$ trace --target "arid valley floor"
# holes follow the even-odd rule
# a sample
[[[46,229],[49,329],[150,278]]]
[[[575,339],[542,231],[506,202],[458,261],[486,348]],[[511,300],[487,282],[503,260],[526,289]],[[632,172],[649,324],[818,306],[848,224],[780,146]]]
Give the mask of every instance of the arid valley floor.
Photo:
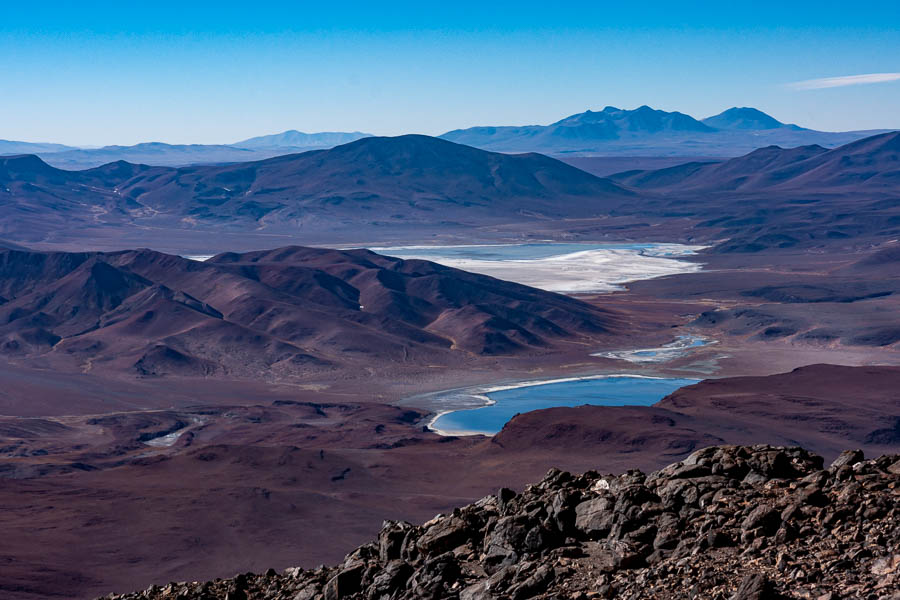
[[[386,360],[367,370],[354,367],[263,380],[234,368],[235,376],[199,376],[195,373],[137,376],[117,372],[114,359],[85,373],[73,363],[42,356],[45,368],[27,366],[36,359],[20,354],[3,367],[2,505],[4,595],[11,598],[84,597],[166,581],[231,575],[236,572],[338,561],[348,549],[372,537],[384,518],[421,521],[504,486],[516,488],[540,478],[547,469],[618,471],[628,468],[656,469],[707,445],[722,443],[800,444],[831,459],[845,447],[863,447],[869,453],[896,451],[900,435],[898,426],[900,367],[839,368],[814,364],[900,365],[892,344],[853,342],[896,335],[896,279],[866,276],[872,254],[815,257],[804,253],[784,265],[785,255],[702,256],[703,272],[632,283],[627,291],[583,298],[602,310],[612,332],[599,332],[590,340],[505,356],[469,351],[450,359]],[[432,391],[465,385],[605,372],[688,375],[718,378],[683,390],[653,407],[552,409],[518,416],[496,436],[442,437],[422,429],[429,410],[401,400]],[[689,331],[717,341],[667,363],[644,365],[589,356],[605,349],[653,347]],[[875,290],[892,292],[864,299]]]
[[[708,445],[739,444],[799,445],[831,461],[845,449],[860,448],[870,457],[899,451],[900,434],[900,204],[897,200],[900,133],[885,133],[835,147],[765,148],[734,158],[676,164],[642,157],[609,179],[538,154],[501,155],[426,136],[363,139],[333,148],[226,166],[150,167],[120,162],[82,171],[57,170],[34,156],[0,157],[0,229],[5,248],[0,251],[0,596],[11,599],[86,598],[164,583],[339,562],[349,550],[376,536],[384,519],[420,522],[497,491],[539,481],[551,467],[575,472],[662,468]],[[681,259],[702,269],[629,283],[621,291],[561,295],[420,260],[403,260],[351,246],[535,242],[676,242],[705,248]],[[432,392],[478,385],[621,373],[701,379],[650,406],[552,408],[517,415],[494,436],[442,436],[429,429]],[[622,359],[631,350],[663,347],[686,335],[709,342],[657,362]],[[216,254],[203,262],[184,256]]]

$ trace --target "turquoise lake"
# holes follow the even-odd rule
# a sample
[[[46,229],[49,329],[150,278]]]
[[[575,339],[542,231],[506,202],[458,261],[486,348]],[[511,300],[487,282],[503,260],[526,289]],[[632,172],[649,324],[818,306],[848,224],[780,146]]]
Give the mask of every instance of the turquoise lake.
[[[478,434],[491,435],[498,432],[515,414],[553,407],[570,407],[588,404],[601,406],[652,405],[679,388],[696,383],[697,379],[617,376],[552,382],[539,382],[503,389],[499,386],[494,389],[461,391],[452,392],[454,399],[464,394],[492,403],[486,406],[456,410],[440,415],[431,424],[432,429],[447,435]]]

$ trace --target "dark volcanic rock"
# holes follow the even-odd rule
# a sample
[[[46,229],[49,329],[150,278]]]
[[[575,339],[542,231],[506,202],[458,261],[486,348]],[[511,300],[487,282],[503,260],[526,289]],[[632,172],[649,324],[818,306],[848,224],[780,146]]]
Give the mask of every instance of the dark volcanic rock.
[[[274,600],[395,600],[410,598],[477,600],[508,599],[608,598],[637,599],[714,598],[720,600],[751,600],[864,598],[894,600],[900,587],[900,456],[866,460],[856,452],[845,453],[829,470],[822,470],[822,459],[801,449],[764,446],[718,446],[697,451],[683,461],[646,476],[639,471],[603,476],[590,472],[577,476],[551,469],[544,480],[516,495],[506,490],[418,526],[386,520],[377,541],[354,550],[340,566],[306,571],[294,567],[281,574],[241,575],[231,580],[152,587],[140,593],[108,596],[117,600],[178,598],[186,600],[227,597]]]
[[[774,591],[774,585],[765,575],[759,574],[754,575],[748,575],[741,584],[737,591],[730,597],[730,600],[776,600],[782,596]]]

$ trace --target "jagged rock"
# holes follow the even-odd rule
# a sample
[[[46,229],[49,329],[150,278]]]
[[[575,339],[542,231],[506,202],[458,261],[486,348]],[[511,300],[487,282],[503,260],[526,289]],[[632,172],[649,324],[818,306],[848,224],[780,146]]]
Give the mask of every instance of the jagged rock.
[[[765,505],[761,505],[752,510],[742,523],[740,527],[744,530],[752,530],[761,529],[764,535],[773,535],[778,529],[781,523],[780,513],[771,506]]]
[[[497,498],[498,506],[502,512],[504,511],[507,505],[516,497],[516,493],[512,490],[507,488],[502,488],[498,491]]]
[[[631,569],[644,566],[646,557],[650,553],[647,547],[634,543],[619,541],[608,541],[606,545],[605,560],[599,565],[600,569],[609,572],[613,572],[624,569]]]
[[[460,594],[460,600],[493,600],[507,588],[515,573],[515,569],[511,566],[508,566],[499,570],[487,578],[465,588]]]
[[[440,598],[447,598],[449,588],[457,579],[460,573],[460,568],[458,562],[450,553],[428,559],[414,573],[408,584],[409,589],[416,598],[432,598],[436,600]]]
[[[438,521],[430,527],[426,529],[424,534],[418,539],[416,545],[420,552],[426,555],[442,554],[462,545],[468,541],[470,528],[467,522],[459,516],[454,515]]]
[[[857,449],[855,450],[846,450],[841,453],[838,458],[833,461],[830,466],[830,470],[836,470],[844,466],[852,466],[864,460],[864,454],[861,450]]]
[[[313,584],[310,584],[301,589],[293,598],[293,600],[312,600],[319,595],[319,590],[317,586]]]
[[[575,528],[580,532],[589,537],[598,537],[606,535],[612,527],[615,515],[613,511],[614,500],[607,496],[602,496],[577,504],[575,511]]]
[[[360,591],[361,587],[362,576],[365,570],[365,563],[358,561],[346,566],[333,577],[326,585],[324,596],[326,600],[338,600],[349,597]]]
[[[522,600],[533,597],[546,589],[554,577],[554,571],[552,567],[548,565],[541,565],[530,574],[525,580],[512,587],[509,591],[509,595],[512,600]]]
[[[675,514],[667,512],[661,515],[659,519],[653,544],[654,549],[671,549],[677,546],[681,535],[681,525],[679,517]]]
[[[487,570],[491,572],[501,567],[513,564],[518,560],[520,552],[524,550],[529,533],[532,529],[530,521],[527,516],[510,516],[499,519],[492,531],[485,539],[484,546],[485,561]]]
[[[507,489],[419,526],[386,520],[376,540],[349,553],[342,564],[334,568],[270,570],[263,575],[241,574],[230,580],[154,586],[136,594],[109,596],[114,600],[206,600],[232,598],[251,600],[528,600],[589,600],[607,598],[638,600],[713,599],[717,600],[844,599],[899,600],[900,578],[900,455],[866,461],[858,451],[846,452],[826,471],[821,458],[800,449],[763,446],[719,446],[696,451],[685,460],[648,475],[633,470],[618,476],[589,473],[574,475],[553,469],[541,481],[518,494]]]
[[[896,573],[900,568],[900,554],[895,554],[897,555],[883,557],[875,561],[872,566],[872,572],[877,575],[884,575]]]
[[[550,521],[559,534],[566,535],[572,532],[575,528],[576,514],[575,506],[577,501],[580,497],[580,493],[576,491],[562,489],[556,492],[552,497],[548,511]]]
[[[378,540],[379,552],[379,559],[382,563],[386,563],[392,560],[400,558],[403,547],[403,543],[413,528],[413,526],[407,523],[391,521],[384,521],[382,527]]]
[[[768,578],[761,574],[756,574],[748,575],[742,582],[739,588],[730,598],[730,600],[776,600],[780,596],[775,591],[774,586]]]
[[[398,590],[404,588],[407,582],[414,572],[412,566],[405,562],[400,560],[390,560],[378,574],[374,576],[372,584],[368,587],[367,596],[368,600],[379,600],[383,598],[389,598]]]

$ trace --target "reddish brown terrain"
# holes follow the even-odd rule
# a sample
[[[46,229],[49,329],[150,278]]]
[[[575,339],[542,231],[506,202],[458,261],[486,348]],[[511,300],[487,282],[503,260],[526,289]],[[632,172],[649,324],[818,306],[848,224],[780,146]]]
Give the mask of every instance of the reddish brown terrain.
[[[900,229],[897,196],[900,167],[900,132],[891,132],[867,138],[830,150],[817,146],[784,149],[776,146],[759,149],[745,156],[718,163],[691,163],[654,171],[625,172],[612,178],[620,184],[645,191],[654,197],[644,208],[653,214],[655,205],[677,211],[680,215],[698,220],[693,227],[696,233],[716,229],[720,238],[728,238],[717,247],[719,252],[744,253],[796,248],[860,248],[895,239]]]
[[[53,168],[34,155],[0,157],[0,235],[33,247],[61,249],[84,248],[119,249],[147,245],[157,249],[203,253],[269,247],[304,241],[350,242],[456,234],[492,224],[602,215],[636,195],[612,182],[539,154],[509,155],[488,152],[427,136],[409,135],[392,138],[366,138],[328,150],[320,150],[224,166],[152,167],[120,161],[80,172]]]
[[[419,136],[368,139],[329,150],[225,167],[157,168],[117,163],[82,172],[59,171],[30,156],[0,160],[0,298],[0,416],[0,596],[18,599],[89,597],[173,580],[204,579],[249,570],[333,562],[376,533],[384,517],[420,521],[506,486],[537,480],[551,466],[577,471],[661,467],[709,444],[800,444],[831,459],[841,450],[857,446],[872,454],[898,451],[900,371],[900,274],[897,134],[886,134],[837,148],[766,149],[728,161],[620,174],[609,181],[539,155],[505,156]],[[521,239],[703,241],[712,247],[692,259],[705,264],[701,272],[630,283],[623,293],[569,298],[421,261],[403,261],[362,250],[340,251],[291,246],[256,252],[225,252],[203,263],[151,250],[120,250],[136,245],[198,253],[279,246],[296,239],[340,241]],[[606,371],[717,378],[681,390],[652,407],[550,409],[516,416],[496,437],[446,438],[423,429],[429,409],[416,394],[476,384]],[[590,353],[656,347],[682,334],[702,335],[713,343],[663,363],[635,364]],[[24,248],[35,241],[44,250],[83,246],[118,251],[40,252]]]
[[[574,299],[424,261],[390,258],[365,250],[340,251],[298,247],[289,247],[270,251],[221,254],[203,263],[147,250],[106,253],[45,253],[10,250],[0,251],[0,352],[17,364],[66,370],[138,377],[191,376],[270,380],[301,380],[343,373],[412,367],[463,365],[479,356],[559,353],[594,345],[622,329],[624,316]]]
[[[119,249],[147,246],[163,251],[203,254],[298,244],[360,244],[374,242],[456,242],[544,239],[699,241],[717,244],[720,252],[753,253],[769,250],[831,248],[860,250],[897,237],[900,207],[896,204],[899,132],[871,136],[830,150],[816,146],[785,149],[773,145],[724,162],[695,162],[652,171],[630,171],[609,177],[598,177],[554,159],[535,154],[509,155],[488,152],[426,136],[363,139],[334,148],[233,165],[166,168],[117,162],[81,172],[55,169],[34,156],[0,157],[0,238],[40,249]]]
[[[677,166],[690,162],[721,162],[728,159],[722,157],[650,156],[570,156],[562,155],[557,158],[566,163],[599,177],[607,177],[628,171],[647,170],[654,170]]]
[[[846,447],[863,447],[871,454],[896,451],[900,371],[890,367],[808,367],[786,375],[713,380],[681,390],[654,407],[552,409],[519,415],[495,437],[444,438],[421,430],[427,410],[389,404],[415,392],[507,379],[643,367],[586,355],[599,348],[651,347],[683,331],[702,333],[718,342],[671,362],[642,368],[656,373],[773,373],[831,358],[844,364],[897,363],[893,342],[860,344],[859,336],[873,328],[890,328],[894,318],[895,251],[890,244],[868,254],[755,253],[702,256],[706,271],[634,283],[626,291],[577,301],[417,261],[398,261],[362,251],[339,252],[300,248],[219,256],[204,264],[150,251],[70,254],[10,251],[2,311],[8,333],[2,377],[2,492],[4,598],[82,598],[174,580],[211,578],[241,571],[332,562],[375,533],[384,517],[420,521],[504,486],[519,487],[554,466],[575,471],[660,467],[704,446],[725,443],[801,444],[830,458]],[[471,320],[443,330],[429,324],[460,312],[454,301],[471,306],[461,314],[489,326],[460,349],[434,338],[471,330]],[[336,342],[351,345],[361,323],[380,336],[367,357],[327,349]],[[220,351],[234,327],[257,345],[253,352]],[[289,368],[275,369],[270,347],[317,358],[316,362],[287,359]],[[844,332],[825,342],[807,334],[832,323]],[[796,331],[777,336],[768,330],[790,318]],[[162,345],[179,353],[152,351]]]
[[[900,559],[895,553],[900,541],[896,488],[900,474],[900,454],[867,459],[861,450],[846,450],[827,467],[822,457],[798,447],[724,445],[704,447],[676,463],[648,474],[633,468],[617,476],[590,471],[579,475],[551,468],[540,481],[527,486],[519,493],[509,487],[419,525],[386,519],[376,538],[348,552],[341,564],[240,574],[221,580],[176,582],[103,597],[108,600],[165,600],[174,596],[189,600],[236,597],[269,600],[400,598],[501,598],[551,600],[558,598],[614,598],[624,600],[678,600],[688,597],[740,600],[794,600],[825,597],[894,599],[900,583]]]
[[[389,406],[357,392],[353,401],[341,389],[305,390],[290,386],[242,386],[208,388],[203,382],[167,382],[182,395],[210,402],[161,410],[113,411],[97,415],[2,418],[3,484],[0,499],[4,542],[0,556],[3,566],[3,595],[10,598],[87,598],[117,589],[143,588],[153,582],[223,576],[241,571],[335,562],[350,548],[374,535],[384,517],[419,521],[504,486],[519,487],[554,466],[571,470],[615,471],[635,467],[653,470],[706,445],[751,440],[775,443],[801,443],[833,458],[839,448],[859,446],[872,453],[898,448],[899,368],[814,366],[776,377],[723,379],[685,388],[651,408],[581,408],[538,411],[516,417],[495,437],[444,438],[418,428],[423,412]],[[150,393],[155,388],[132,382],[131,393]]]

